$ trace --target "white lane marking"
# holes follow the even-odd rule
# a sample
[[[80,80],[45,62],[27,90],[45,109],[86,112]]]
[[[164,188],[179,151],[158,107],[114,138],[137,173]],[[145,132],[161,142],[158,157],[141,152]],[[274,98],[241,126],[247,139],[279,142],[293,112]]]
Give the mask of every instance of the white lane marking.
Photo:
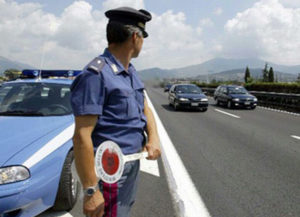
[[[296,116],[300,116],[300,113],[291,112],[278,109],[268,108],[270,107],[256,106],[259,108],[271,111],[283,113],[292,115]]]
[[[70,213],[64,212],[54,212],[49,211],[45,212],[37,216],[38,217],[73,217]]]
[[[159,177],[160,176],[158,164],[157,160],[148,160],[144,158],[143,158],[141,159],[140,160],[140,171],[151,174],[152,175]]]
[[[300,140],[300,137],[298,136],[292,135],[290,136],[296,139]]]
[[[75,127],[74,123],[73,123],[59,134],[51,140],[35,153],[28,159],[22,164],[28,168],[29,168],[33,166],[40,161],[49,155],[64,144],[73,137],[74,131],[74,127]]]
[[[238,116],[227,112],[217,109],[215,109],[215,111],[228,115],[235,118],[241,118]]]
[[[162,151],[162,158],[165,169],[170,191],[174,201],[178,216],[185,217],[209,217],[210,215],[202,199],[197,191],[195,186],[191,179],[170,139],[149,98],[146,92],[145,96],[147,97],[148,104],[152,111],[157,125],[157,129],[159,133]]]

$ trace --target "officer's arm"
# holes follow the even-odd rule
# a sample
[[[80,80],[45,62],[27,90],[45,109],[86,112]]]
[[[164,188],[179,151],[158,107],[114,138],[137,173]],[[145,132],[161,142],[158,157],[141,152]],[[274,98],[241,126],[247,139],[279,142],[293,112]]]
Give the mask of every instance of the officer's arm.
[[[147,119],[147,124],[146,129],[148,136],[148,143],[146,144],[146,148],[148,152],[149,156],[148,159],[154,160],[158,158],[159,157],[161,153],[159,136],[158,136],[156,124],[152,111],[148,105],[146,98],[144,101],[144,113]]]
[[[93,131],[97,121],[98,117],[97,115],[85,115],[81,116],[75,116],[75,131],[73,139],[74,151],[76,167],[79,176],[84,189],[91,186],[95,186],[97,183],[97,179],[94,168],[94,156],[93,145],[91,135]]]

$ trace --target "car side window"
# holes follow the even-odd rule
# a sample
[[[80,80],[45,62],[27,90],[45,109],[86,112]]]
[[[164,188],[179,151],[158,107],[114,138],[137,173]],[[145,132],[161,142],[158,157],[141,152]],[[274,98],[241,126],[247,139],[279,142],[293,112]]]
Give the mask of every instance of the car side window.
[[[0,106],[4,100],[3,100],[8,93],[12,88],[12,86],[3,86],[0,93]]]

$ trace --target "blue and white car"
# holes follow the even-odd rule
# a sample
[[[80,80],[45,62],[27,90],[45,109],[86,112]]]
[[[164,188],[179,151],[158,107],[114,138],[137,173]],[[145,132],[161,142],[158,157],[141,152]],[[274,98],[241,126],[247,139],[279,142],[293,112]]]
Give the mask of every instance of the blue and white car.
[[[33,78],[38,74],[37,71],[27,70],[23,74],[32,79],[22,79],[3,83],[0,88],[0,217],[30,217],[35,216],[50,208],[57,211],[70,210],[74,206],[79,195],[80,184],[71,171],[71,166],[74,158],[73,151],[72,137],[74,132],[74,119],[70,103],[70,86],[73,81],[69,78],[61,78],[57,79]],[[73,75],[73,72],[63,71],[42,71],[42,75],[67,76]]]

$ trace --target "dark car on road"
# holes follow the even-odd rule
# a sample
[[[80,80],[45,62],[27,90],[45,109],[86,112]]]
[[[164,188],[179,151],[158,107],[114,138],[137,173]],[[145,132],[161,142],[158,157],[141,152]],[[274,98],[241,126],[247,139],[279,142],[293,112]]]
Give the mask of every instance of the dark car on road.
[[[168,95],[169,105],[174,107],[175,110],[178,110],[180,108],[193,108],[198,109],[202,111],[206,111],[208,107],[208,99],[206,95],[202,92],[201,88],[193,84],[174,84],[169,91],[169,97]]]
[[[226,106],[229,108],[234,108],[234,107],[255,109],[257,105],[257,98],[249,93],[244,87],[235,85],[220,85],[222,86],[218,86],[214,93],[214,101],[215,99],[217,105],[221,105],[221,104]]]
[[[166,84],[164,88],[164,92],[168,92],[172,86],[174,84]]]

